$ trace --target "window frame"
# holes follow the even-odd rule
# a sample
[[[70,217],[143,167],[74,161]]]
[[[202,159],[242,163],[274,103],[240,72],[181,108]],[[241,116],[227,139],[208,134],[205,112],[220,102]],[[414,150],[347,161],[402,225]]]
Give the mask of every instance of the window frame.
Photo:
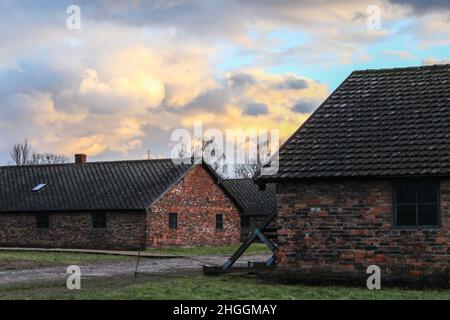
[[[92,213],[91,214],[91,225],[93,230],[106,230],[108,226],[108,222],[107,213],[105,212],[94,212]],[[97,214],[98,215],[102,215],[104,218],[104,226],[96,226],[96,221],[98,224],[98,219],[96,219]]]
[[[395,229],[437,229],[441,228],[441,208],[440,181],[436,179],[423,179],[417,178],[415,179],[397,179],[392,182],[392,202],[393,206],[392,210],[393,214],[393,225]],[[411,182],[414,183],[415,196],[415,200],[414,207],[415,205],[416,225],[398,225],[397,218],[398,217],[397,188],[399,183]],[[436,217],[437,221],[437,225],[419,225],[419,213],[418,206],[421,204],[432,204],[430,203],[420,203],[418,197],[418,185],[421,183],[431,183],[435,186],[437,194],[436,204],[437,208]]]
[[[178,213],[176,212],[169,212],[168,223],[169,230],[177,230],[178,228]],[[173,222],[173,217],[175,217],[174,221]],[[174,222],[174,226],[173,224]]]
[[[35,216],[35,223],[36,229],[41,230],[48,230],[50,227],[50,214],[46,213],[36,213]],[[44,228],[41,224],[43,220],[42,217],[45,216],[46,224],[46,225]]]
[[[216,214],[215,217],[215,228],[217,231],[221,231],[224,230],[224,214]],[[220,221],[219,219],[218,221],[218,217],[221,217]],[[219,226],[220,223],[220,228]]]

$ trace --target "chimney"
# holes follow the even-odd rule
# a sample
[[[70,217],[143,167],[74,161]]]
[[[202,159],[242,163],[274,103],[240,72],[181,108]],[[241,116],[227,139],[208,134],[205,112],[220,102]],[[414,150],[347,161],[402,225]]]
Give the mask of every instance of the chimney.
[[[86,163],[87,155],[85,154],[75,154],[75,164],[84,164]]]

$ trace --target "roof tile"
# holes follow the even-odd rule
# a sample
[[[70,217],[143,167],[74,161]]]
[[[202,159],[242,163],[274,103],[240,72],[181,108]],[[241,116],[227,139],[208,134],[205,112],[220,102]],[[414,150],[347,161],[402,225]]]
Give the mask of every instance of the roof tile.
[[[267,184],[265,190],[260,190],[258,186],[253,179],[228,179],[222,181],[222,185],[235,200],[243,210],[242,215],[249,215],[264,216],[269,215],[276,211],[276,185],[271,183]]]
[[[261,178],[293,178],[419,175],[450,175],[450,85],[450,64],[419,67],[356,71],[351,74],[325,102],[321,105],[280,150],[279,170],[276,175]]]
[[[92,162],[81,165],[73,164],[29,166],[14,166],[0,167],[0,212],[53,211],[111,210],[142,210],[146,208],[183,175],[192,165],[176,165],[169,159],[158,159],[156,160],[120,161],[110,162]],[[38,183],[46,183],[47,187],[38,192],[30,192]]]

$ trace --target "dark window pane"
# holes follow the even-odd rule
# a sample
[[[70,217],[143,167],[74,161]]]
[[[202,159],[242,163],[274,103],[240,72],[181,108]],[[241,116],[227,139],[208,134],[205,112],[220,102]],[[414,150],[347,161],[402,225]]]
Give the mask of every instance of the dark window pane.
[[[93,213],[92,216],[92,225],[94,229],[105,229],[106,227],[107,222],[106,213]]]
[[[216,217],[216,229],[223,229],[223,215],[221,214],[217,214]]]
[[[169,213],[169,228],[172,229],[177,229],[177,213]]]
[[[398,205],[397,208],[397,225],[400,226],[415,226],[416,224],[416,206],[414,205]]]
[[[419,225],[435,226],[438,225],[438,210],[437,205],[419,205],[418,212]]]
[[[408,203],[406,204],[411,204],[416,202],[415,190],[415,186],[414,182],[401,182],[396,184],[396,200],[397,204]]]
[[[41,213],[36,215],[36,227],[40,229],[48,229],[49,227],[49,215],[45,213]]]
[[[431,181],[402,181],[395,184],[396,216],[396,226],[435,226],[439,225],[439,187],[438,183]]]
[[[437,203],[438,201],[438,196],[437,191],[438,189],[435,183],[429,182],[420,182],[422,183],[418,183],[418,202],[421,203]]]

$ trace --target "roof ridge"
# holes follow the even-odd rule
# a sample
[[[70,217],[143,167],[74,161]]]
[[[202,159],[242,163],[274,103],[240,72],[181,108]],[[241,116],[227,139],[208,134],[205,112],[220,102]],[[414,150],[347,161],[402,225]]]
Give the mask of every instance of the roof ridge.
[[[383,68],[365,69],[355,70],[351,73],[363,73],[382,72],[403,71],[409,71],[425,69],[430,69],[445,68],[450,67],[450,63],[446,63],[445,64],[441,64],[423,65],[417,66],[399,67],[387,68]]]
[[[125,163],[148,162],[156,162],[171,161],[174,159],[170,158],[160,158],[158,159],[139,159],[123,160],[101,161],[97,161],[87,162],[81,165],[72,162],[68,163],[46,164],[42,164],[20,165],[8,165],[0,166],[0,169],[9,168],[23,168],[44,167],[67,166],[77,166],[94,165],[98,164],[121,163]]]

